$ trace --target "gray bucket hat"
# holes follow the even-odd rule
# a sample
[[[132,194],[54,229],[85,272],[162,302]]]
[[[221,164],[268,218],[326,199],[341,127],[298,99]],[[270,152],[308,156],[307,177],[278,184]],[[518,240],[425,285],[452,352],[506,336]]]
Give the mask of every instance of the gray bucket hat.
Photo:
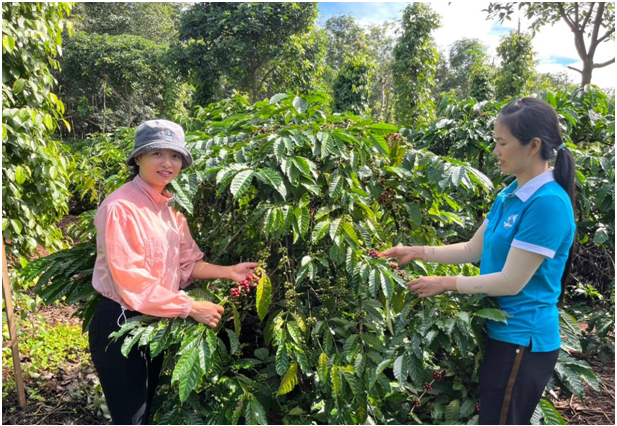
[[[134,144],[134,150],[127,159],[127,163],[130,167],[135,165],[135,157],[141,154],[160,149],[167,149],[175,151],[181,154],[183,158],[182,170],[191,166],[193,162],[193,158],[189,151],[185,147],[185,140],[183,128],[177,124],[167,120],[151,120],[143,123],[136,129]]]

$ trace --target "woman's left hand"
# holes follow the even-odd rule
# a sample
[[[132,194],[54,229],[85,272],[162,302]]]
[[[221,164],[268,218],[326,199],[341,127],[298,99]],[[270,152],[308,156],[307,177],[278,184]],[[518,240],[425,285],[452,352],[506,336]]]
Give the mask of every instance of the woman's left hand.
[[[232,266],[230,268],[229,278],[235,281],[241,281],[246,279],[246,276],[253,273],[253,269],[257,267],[259,263],[249,262],[240,263]],[[251,283],[251,285],[255,285]]]
[[[449,276],[447,277],[421,277],[407,283],[410,290],[421,298],[424,298],[438,295],[446,291],[456,291],[456,277]]]

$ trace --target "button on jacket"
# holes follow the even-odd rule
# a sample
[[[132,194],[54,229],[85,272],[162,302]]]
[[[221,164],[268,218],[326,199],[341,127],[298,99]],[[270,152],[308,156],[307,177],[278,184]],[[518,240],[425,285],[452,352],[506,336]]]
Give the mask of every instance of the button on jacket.
[[[166,190],[160,195],[138,176],[107,197],[99,208],[94,220],[97,231],[97,257],[93,273],[93,286],[102,295],[119,303],[126,308],[157,317],[177,317],[186,318],[192,305],[192,299],[182,290],[192,282],[191,274],[195,263],[203,258],[203,254],[197,246],[190,233],[185,217],[169,205],[173,197]]]

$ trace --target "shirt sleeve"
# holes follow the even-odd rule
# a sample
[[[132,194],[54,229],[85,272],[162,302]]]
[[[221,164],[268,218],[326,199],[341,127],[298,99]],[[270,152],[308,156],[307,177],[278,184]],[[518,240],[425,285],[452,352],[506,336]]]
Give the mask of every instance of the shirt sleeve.
[[[152,274],[147,265],[145,247],[136,218],[129,212],[118,206],[110,206],[106,212],[103,241],[105,253],[112,280],[116,290],[128,307],[143,314],[170,318],[177,317],[186,318],[194,301],[182,291],[174,292],[162,286],[160,281],[166,277],[157,277]]]
[[[180,242],[180,288],[185,288],[193,282],[191,275],[196,262],[202,259],[204,256],[203,252],[201,251],[192,237],[186,219],[180,212],[177,213],[177,222],[179,226]]]
[[[568,207],[560,197],[547,195],[532,200],[530,205],[523,214],[519,227],[513,239],[511,246],[523,250],[539,254],[552,259],[563,242],[570,233],[572,225],[569,220]]]

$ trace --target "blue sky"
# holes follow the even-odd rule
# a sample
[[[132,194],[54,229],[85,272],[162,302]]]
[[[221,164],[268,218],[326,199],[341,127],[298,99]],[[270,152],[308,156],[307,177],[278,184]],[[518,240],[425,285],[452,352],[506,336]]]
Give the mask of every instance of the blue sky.
[[[477,38],[483,42],[491,55],[495,55],[496,49],[502,36],[517,28],[519,17],[521,20],[521,28],[526,28],[526,20],[523,14],[517,16],[516,11],[512,20],[501,24],[496,20],[491,22],[486,19],[487,13],[482,11],[487,8],[488,2],[444,1],[431,1],[429,6],[442,16],[442,27],[433,33],[439,48],[446,51],[453,42],[462,38]],[[565,23],[560,22],[552,26],[544,26],[534,38],[534,50],[539,63],[537,69],[542,72],[566,72],[573,82],[580,82],[580,74],[566,68],[569,64],[582,70],[582,63],[575,49],[573,35]],[[322,2],[318,5],[320,12],[320,19],[325,22],[329,17],[339,14],[351,14],[362,25],[378,24],[385,21],[399,20],[408,2]],[[615,87],[615,75],[617,75],[617,66],[613,64],[593,71],[592,83],[603,87]],[[596,53],[595,62],[603,62],[615,57],[615,41],[600,44]]]

